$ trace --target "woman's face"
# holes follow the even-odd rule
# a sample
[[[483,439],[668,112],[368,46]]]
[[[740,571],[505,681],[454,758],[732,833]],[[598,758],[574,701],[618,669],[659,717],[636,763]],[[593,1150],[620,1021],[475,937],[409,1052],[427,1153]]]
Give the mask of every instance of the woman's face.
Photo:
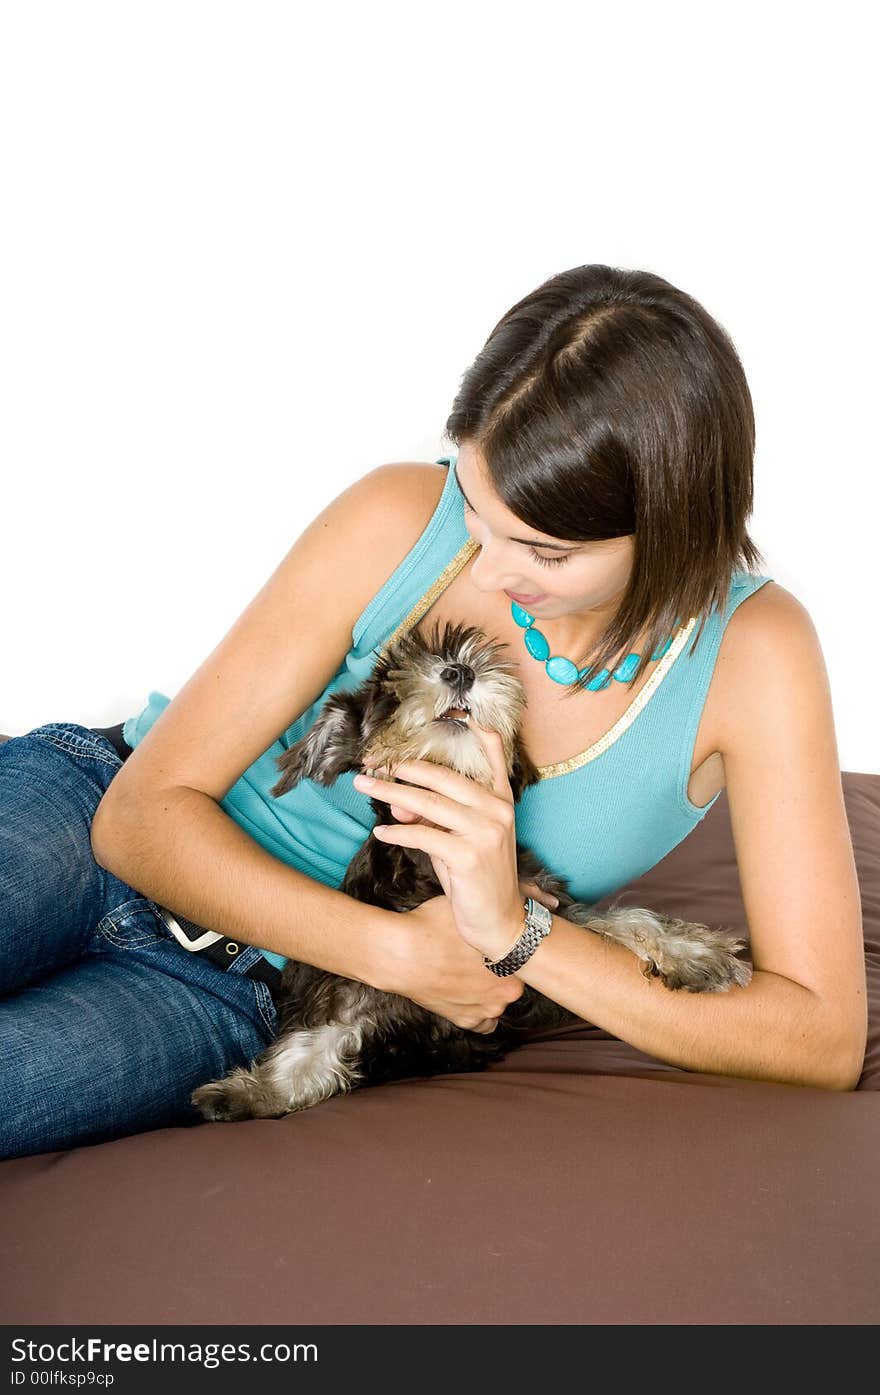
[[[542,599],[519,602],[532,614],[545,620],[573,616],[589,622],[591,631],[606,624],[619,605],[630,576],[634,555],[634,535],[601,541],[577,543],[535,532],[510,513],[488,484],[479,454],[471,447],[461,445],[455,469],[456,479],[465,500],[465,524],[472,538],[480,544],[480,551],[470,566],[470,580],[482,592],[505,592]]]

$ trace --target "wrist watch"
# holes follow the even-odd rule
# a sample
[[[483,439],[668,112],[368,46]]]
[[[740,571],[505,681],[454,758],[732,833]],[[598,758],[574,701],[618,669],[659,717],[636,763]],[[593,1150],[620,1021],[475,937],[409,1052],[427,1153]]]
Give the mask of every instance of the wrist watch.
[[[524,901],[525,919],[525,926],[520,936],[509,952],[494,962],[484,955],[483,960],[484,965],[498,976],[507,976],[516,971],[530,958],[552,927],[552,912],[545,906],[528,896]]]

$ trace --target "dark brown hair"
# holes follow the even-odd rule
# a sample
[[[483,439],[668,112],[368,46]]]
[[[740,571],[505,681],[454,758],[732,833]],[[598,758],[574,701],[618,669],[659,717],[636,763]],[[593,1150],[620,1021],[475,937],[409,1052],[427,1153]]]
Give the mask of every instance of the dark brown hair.
[[[445,437],[456,446],[467,443],[480,451],[495,493],[526,526],[572,542],[634,535],[634,560],[630,582],[617,612],[592,649],[589,670],[570,690],[577,690],[627,652],[647,625],[647,638],[633,683],[676,627],[698,615],[691,653],[713,607],[726,607],[732,573],[765,561],[745,529],[753,502],[754,412],[744,370],[729,335],[692,297],[651,272],[591,264],[565,271],[544,282],[505,313],[464,375],[445,427]]]

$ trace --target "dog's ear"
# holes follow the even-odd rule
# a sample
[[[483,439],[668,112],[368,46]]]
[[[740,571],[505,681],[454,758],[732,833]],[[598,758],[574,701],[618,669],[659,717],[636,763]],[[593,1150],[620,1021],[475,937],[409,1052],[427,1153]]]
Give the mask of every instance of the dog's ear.
[[[524,790],[529,786],[538,782],[539,778],[538,768],[533,763],[519,737],[515,741],[512,768],[509,778],[515,804],[519,801]]]
[[[365,686],[355,692],[334,694],[325,703],[308,733],[275,761],[283,773],[281,778],[270,790],[271,795],[278,797],[289,791],[303,778],[309,778],[320,784],[331,785],[342,772],[361,768],[362,724],[365,700]]]

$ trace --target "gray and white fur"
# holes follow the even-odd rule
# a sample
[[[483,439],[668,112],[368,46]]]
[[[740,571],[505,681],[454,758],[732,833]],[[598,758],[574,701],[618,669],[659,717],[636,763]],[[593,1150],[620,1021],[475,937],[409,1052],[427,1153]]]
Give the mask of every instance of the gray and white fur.
[[[404,997],[290,959],[283,970],[278,1002],[279,1032],[248,1069],[237,1067],[224,1078],[197,1088],[190,1097],[206,1120],[230,1120],[279,1116],[308,1108],[342,1092],[399,1078],[480,1069],[502,1057],[534,1030],[576,1023],[582,1019],[527,985],[520,997],[510,1004],[491,1035],[460,1027]],[[305,777],[328,787],[347,771],[393,775],[397,765],[411,759],[436,762],[491,788],[492,778],[483,747],[467,718],[500,734],[514,801],[539,777],[518,736],[526,695],[513,667],[502,658],[502,647],[474,627],[436,623],[427,640],[412,630],[383,650],[370,677],[357,690],[331,695],[307,735],[277,759],[283,774],[270,793],[280,798]],[[624,945],[643,961],[645,976],[659,978],[667,989],[718,993],[749,982],[752,969],[735,955],[745,944],[734,933],[667,917],[645,909],[614,906],[599,914],[570,897],[561,878],[544,869],[529,850],[517,846],[518,878],[559,896],[556,914],[609,941]],[[406,912],[443,892],[428,855],[420,850],[381,842],[370,834],[350,863],[339,889],[354,898],[395,912]],[[388,804],[373,799],[379,822],[388,817]]]

